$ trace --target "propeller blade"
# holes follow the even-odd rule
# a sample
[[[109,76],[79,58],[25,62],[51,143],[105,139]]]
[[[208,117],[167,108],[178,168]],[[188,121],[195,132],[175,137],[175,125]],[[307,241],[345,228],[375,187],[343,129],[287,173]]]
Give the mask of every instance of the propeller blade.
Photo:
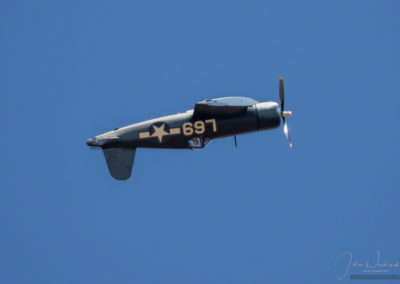
[[[284,132],[289,142],[289,146],[291,149],[293,145],[290,137],[288,128],[285,117],[281,118],[283,119],[284,127]]]
[[[284,84],[283,79],[281,76],[280,78],[279,91],[279,95],[281,106],[281,111],[284,111]]]

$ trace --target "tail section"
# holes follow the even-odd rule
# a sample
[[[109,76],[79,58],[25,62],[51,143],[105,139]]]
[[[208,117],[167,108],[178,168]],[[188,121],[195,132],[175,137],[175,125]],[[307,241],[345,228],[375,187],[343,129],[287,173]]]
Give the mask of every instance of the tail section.
[[[124,180],[128,179],[131,175],[134,160],[136,151],[136,148],[109,148],[107,149],[103,149],[103,151],[107,164],[111,176],[118,180]]]

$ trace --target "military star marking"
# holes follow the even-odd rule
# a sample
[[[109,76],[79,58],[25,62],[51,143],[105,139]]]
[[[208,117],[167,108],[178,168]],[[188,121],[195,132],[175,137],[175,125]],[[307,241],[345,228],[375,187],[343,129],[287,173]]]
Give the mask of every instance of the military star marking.
[[[153,124],[154,133],[150,136],[153,137],[157,137],[160,143],[162,142],[162,140],[163,136],[168,135],[170,134],[164,130],[165,126],[165,124],[163,124],[159,127],[158,127],[154,125]]]
[[[181,129],[178,127],[174,128],[170,128],[169,129],[168,124],[164,123],[162,125],[158,126],[154,125],[154,124],[150,126],[154,130],[152,134],[150,134],[150,131],[139,132],[139,139],[145,139],[154,137],[158,139],[158,140],[160,144],[163,140],[163,136],[177,135],[181,134]],[[168,130],[165,129],[166,125]]]

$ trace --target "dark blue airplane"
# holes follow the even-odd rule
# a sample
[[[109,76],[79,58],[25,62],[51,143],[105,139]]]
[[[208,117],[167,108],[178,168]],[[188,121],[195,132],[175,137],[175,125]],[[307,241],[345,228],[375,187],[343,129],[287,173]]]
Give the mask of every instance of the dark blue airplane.
[[[258,102],[250,98],[242,97],[232,97],[209,99],[196,103],[194,109],[181,113],[157,118],[115,129],[87,140],[87,146],[102,148],[110,173],[117,180],[127,180],[131,175],[134,158],[137,148],[193,149],[202,148],[213,139],[230,136],[234,136],[236,145],[236,135],[262,130],[277,128],[282,118],[284,126],[284,132],[288,139],[290,148],[292,145],[285,118],[293,113],[284,110],[284,92],[283,79],[280,78],[279,94],[280,100],[280,109],[277,102]]]

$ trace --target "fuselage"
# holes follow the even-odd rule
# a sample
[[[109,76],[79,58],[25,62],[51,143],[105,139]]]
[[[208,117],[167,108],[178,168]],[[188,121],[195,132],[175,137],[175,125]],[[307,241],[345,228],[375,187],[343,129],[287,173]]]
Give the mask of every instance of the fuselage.
[[[264,102],[248,106],[244,112],[238,113],[212,113],[199,115],[192,110],[173,115],[165,116],[145,121],[120,128],[97,136],[93,139],[89,139],[86,143],[90,146],[100,146],[104,149],[111,148],[154,148],[187,149],[200,148],[205,146],[210,140],[229,136],[238,135],[251,132],[275,128],[280,125],[281,115],[277,102]]]

